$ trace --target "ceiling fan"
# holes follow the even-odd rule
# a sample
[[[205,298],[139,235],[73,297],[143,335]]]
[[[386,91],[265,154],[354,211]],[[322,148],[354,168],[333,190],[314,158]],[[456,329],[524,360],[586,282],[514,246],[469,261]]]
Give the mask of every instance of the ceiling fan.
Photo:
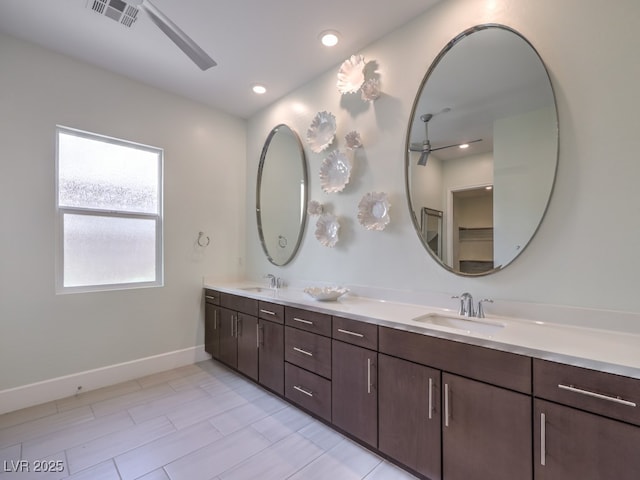
[[[434,114],[428,113],[421,115],[419,118],[425,123],[425,140],[421,143],[412,143],[409,148],[410,151],[415,152],[419,152],[421,153],[417,164],[421,166],[426,166],[427,160],[431,152],[454,147],[459,147],[463,145],[467,145],[473,143],[479,142],[483,139],[477,139],[470,141],[434,148],[431,147],[428,132],[428,123],[434,116]],[[451,110],[446,108],[443,112]]]
[[[138,13],[141,9],[146,13],[154,24],[158,27],[203,71],[218,64],[213,59],[170,19],[164,14],[149,0],[88,0],[88,6],[90,5],[92,10],[98,13],[114,20],[128,27],[132,26],[138,18]]]

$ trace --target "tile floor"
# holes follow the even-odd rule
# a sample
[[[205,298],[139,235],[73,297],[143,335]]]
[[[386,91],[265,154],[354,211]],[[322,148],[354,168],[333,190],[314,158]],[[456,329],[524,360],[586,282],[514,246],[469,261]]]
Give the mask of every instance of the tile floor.
[[[18,411],[0,415],[0,480],[56,480],[60,479],[87,480],[279,480],[283,479],[378,480],[402,480],[415,478],[247,380],[213,361],[206,361]]]

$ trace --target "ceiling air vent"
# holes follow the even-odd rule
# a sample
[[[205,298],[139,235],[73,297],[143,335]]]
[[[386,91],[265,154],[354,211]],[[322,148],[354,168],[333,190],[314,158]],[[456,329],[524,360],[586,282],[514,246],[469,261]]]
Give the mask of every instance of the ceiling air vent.
[[[112,19],[130,28],[136,21],[139,9],[121,0],[89,0],[87,5],[91,5],[91,9],[97,13]]]

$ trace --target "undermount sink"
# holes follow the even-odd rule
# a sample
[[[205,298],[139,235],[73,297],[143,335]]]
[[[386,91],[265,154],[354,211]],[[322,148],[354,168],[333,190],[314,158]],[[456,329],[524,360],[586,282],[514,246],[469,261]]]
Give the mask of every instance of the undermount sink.
[[[495,321],[484,319],[451,315],[447,315],[436,313],[430,313],[411,319],[415,322],[429,324],[436,326],[445,327],[462,331],[468,333],[476,333],[490,335],[502,330],[505,326],[505,324]]]
[[[260,293],[267,294],[275,294],[276,290],[277,289],[266,287],[259,287],[255,286],[257,287],[248,287],[240,288],[240,290],[248,292]]]

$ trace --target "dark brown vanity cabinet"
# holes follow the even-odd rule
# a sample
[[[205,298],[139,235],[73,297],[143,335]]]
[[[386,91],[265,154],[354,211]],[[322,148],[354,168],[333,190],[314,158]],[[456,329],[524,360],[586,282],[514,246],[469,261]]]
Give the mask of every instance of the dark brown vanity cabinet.
[[[337,317],[333,317],[332,366],[332,422],[335,426],[375,448],[378,446],[378,355],[377,351],[357,345],[370,346],[377,349],[377,326]],[[336,340],[337,336],[345,341]]]
[[[285,307],[284,357],[285,361],[285,397],[305,409],[328,421],[331,421],[331,394],[332,390],[331,375],[331,316],[320,313],[308,311],[296,308]]]
[[[284,306],[273,304],[259,301],[258,346],[259,383],[269,389],[280,395],[284,395]]]
[[[219,321],[217,325],[219,330],[219,360],[229,366],[241,372],[254,380],[258,380],[258,325],[257,321],[258,305],[257,300],[219,292],[220,298]]]
[[[219,359],[220,355],[220,320],[219,293],[213,290],[205,289],[205,351],[211,355],[215,359]]]
[[[431,467],[430,479],[443,478],[447,480],[466,480],[470,478],[501,480],[526,480],[532,478],[532,443],[531,358],[385,327],[379,327],[379,348],[382,358],[379,385],[381,398],[380,415],[380,439],[391,429],[394,421],[389,412],[383,410],[382,401],[386,405],[403,374],[398,372],[398,380],[385,367],[393,367],[382,354],[398,358],[429,367],[429,371],[411,368],[418,381],[411,387],[411,377],[404,380],[409,395],[420,397],[420,393],[411,393],[412,388],[422,390],[423,403],[429,404],[428,375],[432,377],[432,388],[439,389],[442,457],[441,476],[437,475],[437,453],[427,447],[435,442],[435,433],[430,442],[424,440],[425,432],[424,425],[418,421],[426,413],[428,418],[429,409],[418,405],[414,411],[408,399],[406,407],[415,420],[412,427],[408,418],[398,420],[408,425],[406,433],[413,443],[426,446],[415,455],[395,451],[393,456],[417,471]],[[434,465],[416,467],[415,457],[430,456]],[[382,441],[380,449],[394,449]],[[438,371],[441,373],[440,387],[437,383]],[[398,436],[403,433],[399,431],[394,434]]]
[[[542,360],[534,359],[534,468],[536,480],[560,480],[569,479],[592,480],[612,479],[621,480],[635,480],[640,478],[640,380]]]
[[[380,451],[426,477],[434,480],[442,478],[441,469],[441,404],[440,371],[428,367],[380,353],[378,359],[379,442],[378,447]]]

